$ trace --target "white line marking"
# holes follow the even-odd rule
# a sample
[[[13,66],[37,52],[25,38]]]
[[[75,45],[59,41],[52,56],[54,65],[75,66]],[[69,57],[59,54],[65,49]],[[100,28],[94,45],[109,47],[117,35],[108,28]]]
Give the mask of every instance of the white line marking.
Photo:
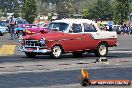
[[[116,50],[118,51],[109,51],[109,53],[132,53],[132,51],[120,51]]]
[[[81,67],[77,67],[79,68],[75,68],[63,69],[57,69],[43,70],[32,70],[22,71],[8,72],[0,72],[0,75],[9,74],[15,74],[28,73],[35,73],[48,72],[60,71],[64,71],[77,70],[81,70]],[[93,67],[89,68],[84,68],[87,69],[101,69],[112,68],[116,68],[118,67],[102,67],[104,68],[100,67]],[[119,66],[118,68],[123,68],[130,67],[132,66],[127,66],[121,67]]]

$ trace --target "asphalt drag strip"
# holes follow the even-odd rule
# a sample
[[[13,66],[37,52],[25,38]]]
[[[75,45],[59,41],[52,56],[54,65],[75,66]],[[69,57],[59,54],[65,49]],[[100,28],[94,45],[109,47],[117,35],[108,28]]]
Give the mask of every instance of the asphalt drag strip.
[[[45,72],[31,72],[27,73],[11,74],[6,74],[0,75],[0,88],[82,88],[82,87],[79,82],[79,77],[81,77],[81,68],[77,70],[63,70],[59,71]],[[121,80],[123,79],[132,80],[132,69],[131,67],[128,67],[124,68],[111,68],[93,69],[84,69],[89,72],[89,78],[93,80],[102,80],[100,79],[107,80],[112,80],[116,79]],[[90,87],[85,87],[88,88],[132,88],[131,84],[130,86],[120,86],[114,87],[116,86],[110,87],[109,86],[105,87],[100,86],[94,87],[96,86]]]

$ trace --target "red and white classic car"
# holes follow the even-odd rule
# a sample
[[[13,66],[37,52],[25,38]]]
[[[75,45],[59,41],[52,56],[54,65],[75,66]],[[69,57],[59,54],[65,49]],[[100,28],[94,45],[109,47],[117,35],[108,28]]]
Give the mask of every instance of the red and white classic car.
[[[74,57],[78,57],[82,55],[85,52],[91,52],[100,57],[106,56],[108,52],[108,47],[112,47],[116,46],[117,42],[117,36],[116,32],[112,31],[102,31],[98,28],[97,24],[93,21],[85,19],[61,19],[63,20],[58,20],[54,21],[49,24],[48,29],[50,31],[44,31],[41,33],[36,34],[28,36],[23,37],[22,42],[22,46],[20,50],[25,53],[28,57],[34,57],[39,54],[48,54],[53,58],[61,58],[62,54],[68,53],[72,53]]]

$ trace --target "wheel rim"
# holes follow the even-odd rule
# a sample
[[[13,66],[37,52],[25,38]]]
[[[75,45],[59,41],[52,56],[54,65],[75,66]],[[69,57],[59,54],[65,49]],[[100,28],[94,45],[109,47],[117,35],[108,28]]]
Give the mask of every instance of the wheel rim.
[[[105,45],[101,45],[99,49],[100,56],[101,54],[102,56],[106,54],[107,50],[107,49]]]
[[[53,49],[53,54],[55,57],[59,57],[61,54],[61,48],[59,46],[55,46]]]

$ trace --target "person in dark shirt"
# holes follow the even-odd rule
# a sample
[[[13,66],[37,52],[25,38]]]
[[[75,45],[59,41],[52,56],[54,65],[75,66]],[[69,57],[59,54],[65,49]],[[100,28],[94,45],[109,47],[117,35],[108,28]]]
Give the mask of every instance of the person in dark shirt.
[[[13,40],[16,39],[15,27],[16,23],[16,22],[13,17],[10,17],[9,24],[9,31],[11,35],[11,39]]]

